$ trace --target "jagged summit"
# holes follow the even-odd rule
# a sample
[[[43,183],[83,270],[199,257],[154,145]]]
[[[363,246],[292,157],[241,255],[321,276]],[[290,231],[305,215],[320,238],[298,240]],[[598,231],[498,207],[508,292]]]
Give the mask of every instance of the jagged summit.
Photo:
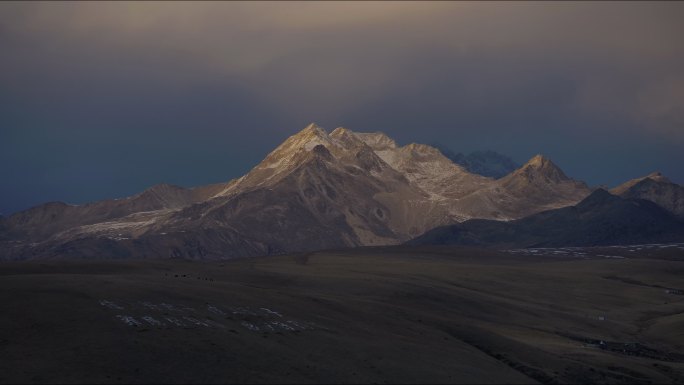
[[[316,123],[315,122],[311,122],[311,123],[304,127],[300,132],[300,133],[311,132],[316,132],[322,134],[327,134],[324,128],[320,126]]]
[[[542,154],[537,154],[528,160],[521,168],[528,167],[540,168],[545,167],[549,165],[549,163],[553,164],[550,159],[545,156]]]
[[[235,180],[214,196],[218,197],[232,196],[246,189],[250,189],[275,183],[294,169],[301,163],[312,156],[323,154],[319,149],[316,154],[312,153],[315,147],[321,145],[329,151],[333,144],[332,140],[326,131],[315,123],[311,123],[297,133],[289,137],[268,155],[247,174]]]
[[[541,166],[550,161],[547,157],[542,154],[538,154],[534,156],[525,164],[530,165],[537,166]]]
[[[391,149],[394,149],[398,147],[395,141],[385,134],[381,132],[375,132],[373,133],[355,133],[357,136],[374,150],[379,151]]]
[[[628,181],[610,190],[613,194],[618,195],[624,198],[636,198],[649,200],[681,218],[684,218],[684,187],[672,182],[660,172],[654,172],[646,176]]]
[[[291,147],[301,148],[302,146],[309,150],[319,144],[330,144],[330,138],[325,129],[315,123],[311,123],[298,133],[289,138],[282,144],[287,144]]]
[[[659,171],[655,171],[645,176],[633,179],[626,182],[610,190],[614,194],[618,195],[622,195],[630,189],[636,185],[642,182],[647,180],[651,180],[655,182],[664,183],[673,183]]]
[[[668,178],[658,171],[655,171],[642,178],[637,178],[636,180],[640,182],[641,181],[649,179],[655,182],[662,183],[672,184],[673,182]]]
[[[287,158],[291,157],[300,150],[304,149],[310,151],[317,145],[321,144],[330,146],[331,140],[327,132],[321,127],[314,123],[311,123],[297,133],[289,137],[279,146],[266,157],[262,163],[262,165],[268,166],[274,163],[280,163]]]
[[[344,127],[340,126],[331,131],[330,136],[339,136],[356,135],[356,133],[351,130]]]
[[[338,127],[329,134],[329,136],[337,145],[341,147],[345,150],[360,149],[367,146],[359,137],[356,133],[351,130],[343,127]]]
[[[638,180],[651,179],[658,182],[672,183],[669,178],[665,177],[660,171],[655,171],[645,176],[640,178],[636,178],[635,180]]]
[[[436,156],[443,157],[443,154],[436,148],[429,145],[416,143],[411,143],[401,148],[405,151],[409,151],[417,155],[428,156]]]
[[[539,154],[533,157],[525,164],[517,170],[512,173],[512,175],[529,179],[533,179],[541,177],[553,182],[558,182],[570,180],[564,172],[548,158],[543,155]]]

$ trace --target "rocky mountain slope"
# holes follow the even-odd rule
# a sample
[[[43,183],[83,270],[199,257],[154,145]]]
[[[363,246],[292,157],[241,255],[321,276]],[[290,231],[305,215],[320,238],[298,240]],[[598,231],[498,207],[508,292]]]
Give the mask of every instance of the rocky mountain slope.
[[[436,228],[408,243],[414,245],[443,244],[479,245],[503,247],[543,247],[588,246],[683,241],[684,237],[684,222],[651,201],[640,199],[626,199],[611,194],[605,190],[599,188],[577,205],[543,212],[521,219],[512,221],[470,220],[463,223]]]
[[[611,190],[612,193],[626,198],[632,198],[645,199],[653,202],[679,217],[684,219],[684,187],[677,184],[673,183],[659,172],[655,172],[644,177],[631,180]]]
[[[449,149],[443,146],[435,145],[445,156],[455,163],[462,166],[469,172],[480,175],[497,179],[505,176],[517,169],[519,165],[509,157],[490,150],[470,152],[470,154],[456,153]]]
[[[510,220],[524,217],[542,211],[572,205],[589,195],[590,190],[585,183],[574,180],[568,177],[549,159],[541,155],[537,155],[520,168],[508,175],[473,193],[454,202],[454,211],[459,212],[466,218],[478,218],[504,220]]]
[[[158,214],[163,212],[182,208],[194,203],[206,200],[224,188],[223,184],[210,185],[191,189],[165,184],[159,184],[131,197],[126,198],[100,201],[83,205],[71,205],[60,202],[49,202],[12,215],[6,219],[5,224],[15,237],[42,238],[78,226],[107,222],[136,214],[141,214],[151,212]]]
[[[189,189],[167,185],[158,185],[132,197],[75,206],[57,202],[41,205],[3,219],[0,224],[0,240],[4,239],[0,253],[5,258],[47,257],[55,256],[223,258],[364,245],[385,245],[402,243],[436,227],[475,218],[498,219],[516,219],[547,209],[574,204],[590,193],[586,185],[569,178],[549,160],[539,156],[506,177],[496,180],[471,173],[451,161],[434,147],[413,143],[401,147],[383,133],[356,133],[344,128],[338,128],[329,133],[314,123],[287,139],[247,174],[226,183]]]

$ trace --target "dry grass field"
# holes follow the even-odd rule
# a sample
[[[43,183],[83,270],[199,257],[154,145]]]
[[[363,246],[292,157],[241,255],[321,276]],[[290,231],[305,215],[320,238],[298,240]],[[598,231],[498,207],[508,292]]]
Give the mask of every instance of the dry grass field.
[[[0,265],[0,382],[137,383],[289,383],[684,383],[684,249],[653,246],[640,248],[589,249],[565,253],[554,250],[500,252],[486,249],[417,247],[366,248],[215,262],[172,260],[92,260],[7,262]]]

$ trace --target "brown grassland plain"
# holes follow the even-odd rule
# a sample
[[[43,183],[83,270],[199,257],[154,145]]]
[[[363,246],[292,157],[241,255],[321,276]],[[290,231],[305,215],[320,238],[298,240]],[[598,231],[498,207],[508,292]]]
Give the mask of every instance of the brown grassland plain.
[[[373,383],[683,383],[684,375],[684,252],[681,247],[634,251],[590,249],[582,256],[559,256],[543,250],[536,255],[513,254],[484,249],[453,247],[389,247],[355,249],[222,261],[148,260],[59,260],[0,263],[0,382],[139,383]]]

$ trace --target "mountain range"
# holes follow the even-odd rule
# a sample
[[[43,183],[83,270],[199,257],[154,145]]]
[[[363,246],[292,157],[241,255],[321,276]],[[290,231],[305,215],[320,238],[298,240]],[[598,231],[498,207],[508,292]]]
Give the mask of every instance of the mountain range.
[[[499,221],[475,219],[458,224],[438,227],[408,242],[412,245],[478,245],[519,248],[538,247],[598,246],[626,244],[673,242],[684,240],[684,223],[671,213],[653,202],[644,199],[624,198],[614,195],[603,189],[598,189],[576,205],[547,211],[512,221]]]
[[[480,220],[505,226],[559,209],[577,207],[596,194],[585,183],[571,179],[548,158],[538,154],[519,168],[498,179],[476,174],[453,162],[435,147],[414,143],[402,146],[383,133],[359,133],[340,127],[329,133],[315,124],[311,124],[288,138],[245,175],[227,182],[190,189],[164,184],[155,186],[129,198],[109,200],[80,205],[51,202],[0,219],[0,259],[71,257],[121,258],[125,257],[215,259],[345,247],[401,244],[442,226],[470,226]],[[651,176],[629,182],[611,191],[627,200],[640,198],[664,212],[682,216],[682,188],[660,176]]]

